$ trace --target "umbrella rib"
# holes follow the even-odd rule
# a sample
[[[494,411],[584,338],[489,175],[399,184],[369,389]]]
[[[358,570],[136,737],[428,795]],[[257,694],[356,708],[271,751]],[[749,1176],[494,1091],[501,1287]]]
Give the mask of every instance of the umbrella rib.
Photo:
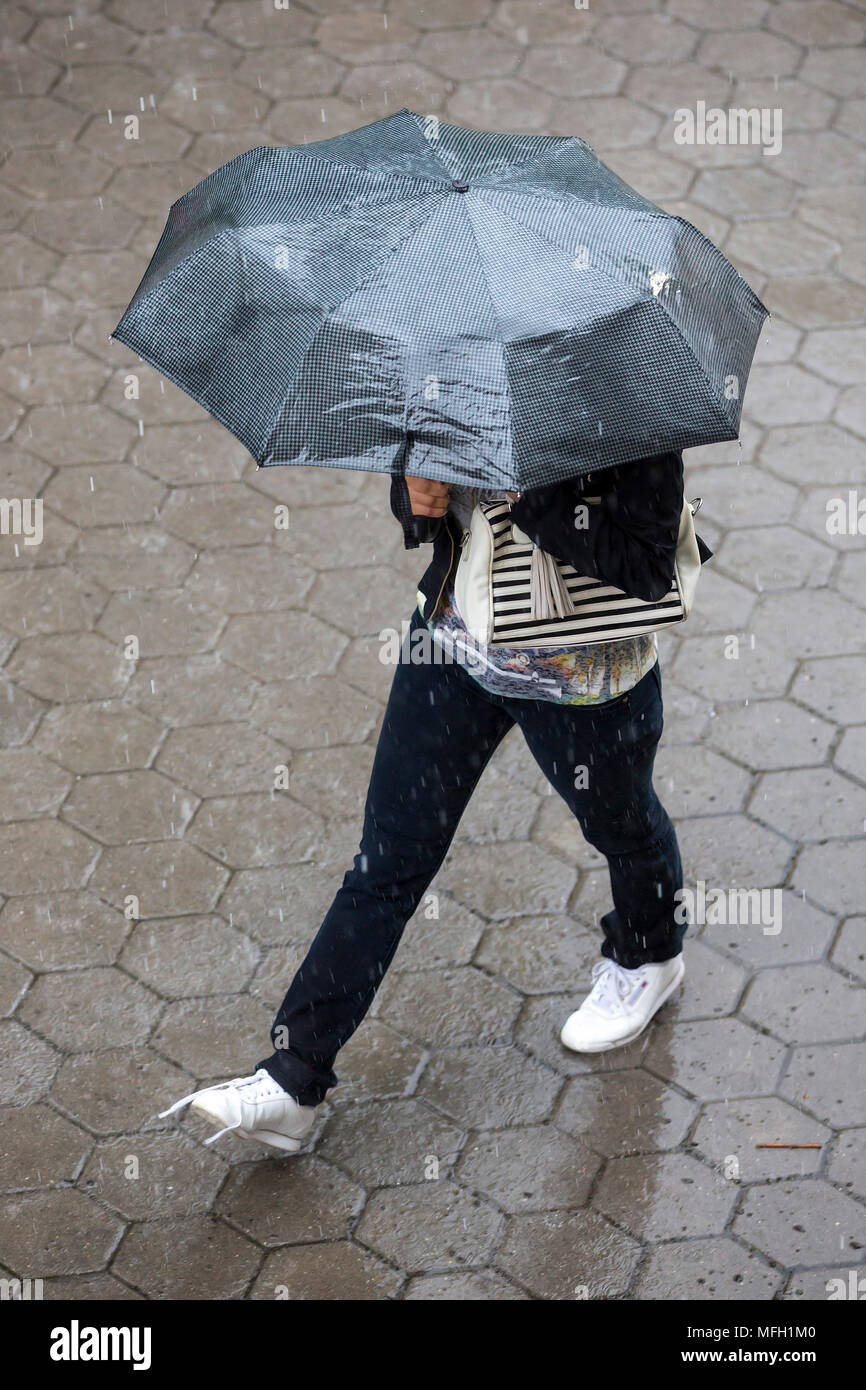
[[[708,385],[712,402],[724,424],[729,425],[727,417],[720,408],[716,396],[717,389],[710,378],[702,362],[698,359],[679,326],[651,291],[644,291],[637,286],[633,286],[645,303],[650,303],[662,310],[665,320],[676,333],[692,359],[699,367]],[[556,251],[566,254],[558,244],[534,228],[528,226],[512,213],[503,209],[498,209],[503,215],[520,227],[530,231]],[[624,283],[599,266],[592,266],[596,271],[612,283],[619,286]],[[667,218],[669,216],[660,211],[660,215]]]
[[[565,147],[576,143],[589,148],[580,138],[572,135],[559,137],[544,137],[556,143],[556,149],[551,149],[549,145],[543,149],[535,149],[519,162],[509,163],[501,170],[489,177],[499,179],[524,168],[535,160],[545,159],[550,155],[558,156]],[[439,152],[426,137],[422,136],[433,155],[442,165],[448,176],[448,183],[453,184],[453,174]],[[479,133],[468,127],[458,126],[452,123],[444,122],[448,129],[460,131],[469,131],[474,134]],[[423,119],[407,108],[402,108],[416,121]],[[486,186],[483,181],[470,183],[473,189]]]
[[[367,273],[362,279],[355,283],[350,290],[328,309],[315,333],[306,347],[300,363],[292,381],[287,388],[273,416],[266,439],[264,450],[265,454],[272,441],[277,422],[284,407],[293,383],[299,376],[305,362],[327,323],[338,309],[350,298],[361,290],[372,276],[379,273],[389,260],[402,251],[412,238],[425,230],[430,220],[443,205],[439,202],[430,211],[429,216],[418,226],[411,228]],[[404,431],[406,427],[406,411],[409,407],[404,404]]]
[[[515,412],[515,405],[512,387],[508,372],[505,348],[505,339],[497,306],[487,278],[484,259],[471,216],[466,204],[463,203],[463,214],[468,223],[470,232],[475,246],[482,279],[499,332],[499,341],[502,351],[503,372],[509,400],[509,417],[513,420]],[[514,446],[512,435],[511,440],[512,464],[514,461]]]
[[[380,170],[374,167],[366,167],[346,159],[334,159],[312,153],[306,146],[256,146],[235,156],[225,164],[208,174],[171,204],[170,209],[176,208],[218,174],[222,174],[234,164],[259,151],[274,152],[288,152],[304,159],[331,167],[350,169],[357,173],[384,178],[392,177],[430,185],[433,190],[445,183],[450,187],[453,181],[450,177],[446,180],[438,180],[432,177],[407,172],[397,169]]]

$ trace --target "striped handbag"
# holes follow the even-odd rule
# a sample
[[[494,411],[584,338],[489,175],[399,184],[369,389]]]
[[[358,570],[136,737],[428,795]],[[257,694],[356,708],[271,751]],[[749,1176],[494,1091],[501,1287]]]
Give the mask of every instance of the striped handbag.
[[[481,645],[515,648],[563,648],[637,636],[685,621],[690,611],[702,563],[692,519],[702,499],[683,502],[673,578],[669,593],[656,602],[629,597],[621,589],[581,574],[540,549],[511,521],[509,501],[477,502],[468,528],[464,529],[454,585],[454,603],[470,635]],[[601,499],[583,498],[590,505]]]

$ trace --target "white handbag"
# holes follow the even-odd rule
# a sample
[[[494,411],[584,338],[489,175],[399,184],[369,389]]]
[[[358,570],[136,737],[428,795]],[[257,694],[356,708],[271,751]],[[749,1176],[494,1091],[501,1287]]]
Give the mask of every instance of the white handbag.
[[[641,635],[685,621],[691,610],[702,563],[693,522],[702,498],[683,502],[672,585],[668,594],[656,602],[633,598],[603,581],[578,574],[575,569],[541,550],[512,520],[508,501],[480,502],[474,506],[469,527],[464,530],[454,584],[454,600],[461,618],[471,636],[481,645],[521,648],[564,648]],[[584,502],[597,506],[599,498],[584,498]]]

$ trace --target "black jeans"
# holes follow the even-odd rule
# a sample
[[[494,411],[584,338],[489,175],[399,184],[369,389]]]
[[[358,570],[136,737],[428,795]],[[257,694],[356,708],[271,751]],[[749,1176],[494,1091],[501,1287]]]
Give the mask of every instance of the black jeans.
[[[675,922],[676,893],[683,883],[675,829],[652,787],[652,768],[663,725],[661,679],[657,662],[630,692],[596,706],[581,707],[487,694],[459,664],[413,664],[403,660],[397,666],[371,773],[360,849],[281,1005],[272,1029],[273,1055],[259,1063],[302,1104],[316,1105],[337,1080],[332,1067],[338,1051],[360,1024],[395,953],[403,931],[443,861],[462,814],[487,763],[510,727],[518,724],[537,763],[577,817],[585,837],[608,861],[614,908],[602,918],[602,954],[629,968],[674,957],[681,951],[685,926]],[[408,636],[425,625],[416,609]]]

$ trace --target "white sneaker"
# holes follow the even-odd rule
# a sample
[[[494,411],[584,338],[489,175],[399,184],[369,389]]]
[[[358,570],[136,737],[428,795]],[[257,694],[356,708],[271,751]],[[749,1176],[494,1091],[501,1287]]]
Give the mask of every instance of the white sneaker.
[[[229,1131],[293,1153],[301,1147],[301,1141],[310,1133],[315,1121],[316,1107],[302,1106],[277,1083],[264,1068],[260,1068],[252,1077],[234,1079],[190,1094],[160,1113],[160,1118],[170,1115],[186,1104],[223,1127],[218,1132],[204,1141],[208,1145]]]
[[[646,964],[634,969],[627,969],[606,958],[595,965],[592,972],[593,988],[578,1010],[569,1016],[561,1031],[561,1042],[572,1050],[588,1053],[603,1052],[629,1043],[640,1035],[654,1015],[670,996],[684,976],[684,957],[680,954],[664,962]]]

